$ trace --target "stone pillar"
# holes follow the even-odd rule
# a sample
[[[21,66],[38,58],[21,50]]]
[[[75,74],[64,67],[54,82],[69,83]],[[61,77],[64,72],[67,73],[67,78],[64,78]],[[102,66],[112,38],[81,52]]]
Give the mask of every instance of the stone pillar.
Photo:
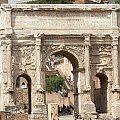
[[[0,64],[0,80],[1,78],[0,85],[0,110],[3,111],[4,111],[5,102],[6,104],[7,102],[6,92],[7,84],[7,72],[6,57],[6,45],[3,41],[5,40],[1,40],[1,42],[0,46],[1,44],[0,49],[0,57],[1,55],[0,59],[1,63]]]
[[[89,49],[90,45],[90,36],[89,35],[85,35],[85,43],[84,41],[85,47],[85,56],[84,54],[85,62],[85,78],[86,86],[85,84],[86,88],[84,89],[89,90],[91,89],[90,80],[90,53]]]
[[[7,94],[8,98],[7,96],[8,103],[6,103],[5,110],[9,110],[14,108],[12,107],[16,106],[14,104],[14,100],[13,96],[14,92],[13,86],[12,71],[12,60],[11,49],[12,43],[10,42],[12,42],[10,38],[11,37],[6,37],[6,42],[7,46],[5,47],[7,47],[6,52],[6,58],[7,72]]]
[[[78,112],[78,89],[77,84],[78,78],[78,74],[76,70],[74,70],[73,73],[74,87],[74,108],[75,112],[79,113]]]
[[[7,84],[8,82],[7,89],[8,93],[12,94],[10,93],[13,92],[13,87],[12,74],[12,64],[11,59],[12,61],[11,50],[11,44],[12,46],[11,41],[9,38],[7,41],[7,57],[6,55],[7,59]],[[9,98],[9,103],[11,100],[11,98]]]
[[[81,82],[80,77],[80,73],[79,71],[78,76],[77,86],[78,88],[78,112],[79,114],[82,113],[82,105],[81,107],[82,103],[81,98],[82,100],[81,91]]]
[[[36,41],[36,88],[35,92],[36,96],[35,106],[33,110],[32,111],[32,120],[47,120],[47,106],[45,104],[45,92],[43,88],[43,83],[41,82],[43,82],[42,78],[41,67],[41,49],[42,35],[37,35],[36,37],[35,35]]]
[[[120,91],[119,80],[119,76],[118,63],[118,37],[116,36],[113,37],[112,46],[112,50],[113,54],[112,52],[112,57],[113,71],[113,90],[118,91]]]
[[[43,92],[44,94],[43,86],[43,82],[42,84],[43,80],[42,82],[41,69],[41,42],[42,34],[41,36],[37,36],[36,39],[36,91],[38,96],[40,97],[41,96],[41,99],[38,104],[44,104],[44,97]],[[39,95],[40,93],[41,95]],[[40,99],[39,97],[38,99]]]
[[[56,103],[49,103],[48,106],[48,120],[58,120],[58,104]]]
[[[112,90],[114,97],[113,96],[112,110],[112,114],[114,118],[119,118],[120,120],[120,116],[119,112],[120,114],[120,108],[119,110],[120,106],[120,98],[119,100],[120,91],[119,78],[119,74],[118,63],[119,65],[118,56],[119,58],[118,53],[118,44],[119,46],[118,41],[118,36],[113,36],[112,47],[112,57],[113,71],[113,83]]]
[[[95,113],[96,111],[95,106],[91,98],[91,81],[90,80],[91,78],[90,71],[91,73],[90,68],[90,53],[89,48],[90,50],[89,46],[90,48],[90,35],[86,35],[84,36],[85,38],[84,42],[85,46],[85,52],[84,56],[85,62],[84,61],[85,65],[85,86],[84,93],[86,97],[85,96],[85,101],[86,101],[84,105],[84,107],[85,113]]]
[[[75,112],[77,112],[79,114],[83,113],[82,112],[82,103],[83,105],[82,100],[82,96],[83,92],[82,94],[81,81],[81,76],[80,76],[82,71],[83,72],[84,72],[84,68],[78,68],[72,71],[73,75],[74,85],[74,108]]]

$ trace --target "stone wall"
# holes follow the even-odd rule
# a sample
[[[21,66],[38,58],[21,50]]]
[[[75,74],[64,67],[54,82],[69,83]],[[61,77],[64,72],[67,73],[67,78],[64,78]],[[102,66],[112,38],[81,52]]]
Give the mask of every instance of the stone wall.
[[[26,114],[15,113],[17,114],[13,114],[6,120],[28,120],[28,115]]]
[[[64,105],[63,104],[67,106],[67,105],[70,106],[68,105],[73,105],[74,103],[74,99],[73,92],[70,92],[68,97],[63,97],[58,93],[52,92],[52,94],[48,93],[46,93],[46,101],[47,105],[49,103],[56,103],[60,106]],[[53,96],[54,96],[54,97],[53,98]]]

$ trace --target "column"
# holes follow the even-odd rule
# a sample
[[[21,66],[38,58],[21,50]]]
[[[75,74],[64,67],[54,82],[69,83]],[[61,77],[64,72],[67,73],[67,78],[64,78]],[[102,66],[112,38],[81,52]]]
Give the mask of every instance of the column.
[[[11,40],[8,40],[7,43],[7,57],[6,55],[7,59],[7,75],[8,87],[11,88],[12,88],[12,81],[11,77],[12,79],[11,73],[12,75],[11,70]]]
[[[74,86],[74,108],[75,112],[79,113],[78,112],[78,106],[79,108],[78,103],[78,86],[77,88],[78,75],[77,71],[74,70],[73,72]]]
[[[112,46],[112,50],[113,54],[112,52],[112,57],[113,71],[113,85],[114,83],[113,88],[114,90],[119,91],[120,90],[119,81],[119,75],[118,62],[118,56],[119,58],[118,53],[118,36],[113,36]]]
[[[6,58],[6,46],[7,45],[3,44],[2,40],[3,41],[1,38],[0,47],[0,57],[1,55],[0,59],[1,63],[0,64],[0,79],[1,77],[0,81],[0,85],[1,83],[0,88],[1,86],[0,91],[0,110],[3,111],[4,111],[4,106],[7,102],[8,101],[6,96],[6,92],[7,84],[6,85],[7,81],[7,73]]]
[[[44,104],[45,100],[44,102],[44,95],[43,82],[42,84],[43,80],[42,82],[41,69],[41,43],[42,35],[38,35],[37,37],[36,35],[36,87],[37,101],[36,100],[37,103],[35,104]]]
[[[118,56],[119,58],[118,53],[118,45],[119,47],[118,40],[118,36],[113,36],[112,45],[112,57],[113,71],[113,84],[112,88],[113,96],[111,108],[112,108],[112,114],[113,118],[120,118],[120,113],[119,115],[120,111],[119,107],[120,109],[120,101],[119,97],[120,93],[119,78],[119,68],[118,67],[119,63],[118,58],[119,60]]]
[[[91,94],[92,96],[91,91],[91,83],[90,78],[91,80],[90,71],[90,49],[89,51],[90,43],[90,35],[86,35],[84,36],[85,38],[84,42],[85,46],[85,51],[84,55],[85,63],[84,61],[85,65],[85,83],[86,81],[85,85],[84,96],[85,94],[84,100],[85,98],[84,108],[82,109],[84,109],[86,113],[95,113],[96,112],[94,103],[93,102],[91,99]]]
[[[86,88],[84,89],[89,90],[91,89],[90,80],[90,53],[89,49],[90,45],[90,35],[85,35],[85,42],[84,40],[85,48],[85,56],[84,54],[85,62],[85,78],[86,86],[85,84]]]
[[[13,104],[14,106],[13,99],[13,92],[14,94],[13,85],[12,72],[12,61],[11,48],[12,44],[10,38],[7,38],[6,42],[7,44],[7,52],[6,57],[7,61],[6,59],[7,69],[7,86],[8,98],[9,96],[8,100],[10,101],[8,101],[8,105],[12,106]]]
[[[82,101],[81,98],[82,100],[81,91],[81,83],[80,76],[80,72],[78,72],[78,79],[77,83],[78,91],[78,110],[79,114],[82,113]]]

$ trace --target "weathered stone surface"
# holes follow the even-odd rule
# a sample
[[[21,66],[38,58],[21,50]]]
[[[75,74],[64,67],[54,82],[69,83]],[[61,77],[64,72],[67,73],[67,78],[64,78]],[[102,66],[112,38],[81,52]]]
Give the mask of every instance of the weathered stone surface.
[[[102,109],[105,113],[112,114],[116,117],[118,116],[117,112],[119,107],[115,105],[119,99],[120,84],[119,82],[120,72],[119,74],[120,66],[119,57],[120,52],[119,45],[119,27],[120,11],[119,13],[120,6],[116,4],[116,5],[109,4],[103,5],[92,4],[90,5],[80,5],[76,4],[72,5],[40,5],[21,4],[11,6],[6,4],[1,6],[0,19],[0,62],[0,110],[4,110],[5,106],[10,106],[11,104],[14,106],[16,95],[16,79],[21,76],[25,78],[29,84],[29,112],[33,111],[32,119],[47,119],[47,108],[42,108],[38,105],[45,105],[45,96],[44,92],[45,86],[45,72],[46,62],[49,56],[54,54],[59,55],[66,57],[70,61],[73,66],[74,90],[74,94],[75,96],[74,101],[75,111],[84,115],[84,111],[90,113],[94,113],[98,110]],[[95,94],[95,89],[99,89],[99,100],[101,102],[97,105],[95,102],[96,98],[94,100]],[[102,88],[95,88],[94,83],[96,80],[96,76],[99,81],[99,85]],[[112,102],[115,107],[112,110]],[[104,106],[100,107],[103,102]],[[44,113],[40,111],[45,110]],[[33,108],[38,107],[35,109]]]

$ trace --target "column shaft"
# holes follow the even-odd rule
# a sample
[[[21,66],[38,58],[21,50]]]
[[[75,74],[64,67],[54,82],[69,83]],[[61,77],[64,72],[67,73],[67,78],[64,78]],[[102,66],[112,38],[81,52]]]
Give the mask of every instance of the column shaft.
[[[81,98],[82,100],[81,91],[81,82],[80,77],[80,73],[79,71],[78,76],[77,86],[78,88],[78,112],[81,113],[82,113],[82,101]]]
[[[113,37],[113,45],[112,43],[113,47],[113,51],[112,49],[113,53],[112,55],[114,56],[112,56],[113,70],[113,74],[114,88],[112,89],[117,90],[119,90],[120,89],[119,84],[119,76],[118,63],[118,37]]]
[[[11,88],[13,87],[12,82],[12,76],[11,73],[12,75],[11,70],[12,72],[11,67],[11,45],[10,43],[7,47],[7,77],[8,87]]]
[[[40,85],[41,83],[41,39],[37,38],[36,39],[36,79],[37,85]]]
[[[91,88],[90,83],[90,53],[89,49],[90,43],[90,37],[89,36],[85,36],[85,43],[84,41],[85,45],[85,74],[86,86],[85,84],[86,88],[86,89],[90,89]]]

